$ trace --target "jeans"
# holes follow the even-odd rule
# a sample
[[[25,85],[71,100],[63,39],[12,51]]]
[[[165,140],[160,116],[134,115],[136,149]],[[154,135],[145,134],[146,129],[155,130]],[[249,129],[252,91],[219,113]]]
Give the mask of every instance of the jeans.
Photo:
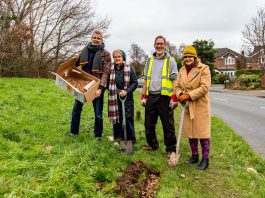
[[[102,136],[103,124],[103,120],[102,116],[103,106],[104,93],[102,93],[100,97],[94,99],[93,102],[94,112],[95,116],[94,127],[94,131],[95,137],[100,137]],[[71,123],[71,133],[77,135],[79,132],[80,120],[83,104],[77,100],[76,99],[73,107]]]

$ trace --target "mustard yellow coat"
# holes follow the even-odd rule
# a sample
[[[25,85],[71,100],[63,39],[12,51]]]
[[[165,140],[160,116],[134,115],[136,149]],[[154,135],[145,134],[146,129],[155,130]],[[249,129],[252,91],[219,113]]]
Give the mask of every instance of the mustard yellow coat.
[[[177,84],[175,88],[177,97],[186,92],[190,95],[191,99],[189,106],[186,110],[184,120],[183,126],[182,133],[184,137],[193,138],[199,138],[201,139],[206,138],[210,138],[211,124],[211,119],[210,100],[208,92],[211,85],[211,77],[210,70],[208,66],[203,64],[199,61],[198,61],[196,66],[192,68],[187,76],[187,71],[185,65],[181,68],[178,75]]]

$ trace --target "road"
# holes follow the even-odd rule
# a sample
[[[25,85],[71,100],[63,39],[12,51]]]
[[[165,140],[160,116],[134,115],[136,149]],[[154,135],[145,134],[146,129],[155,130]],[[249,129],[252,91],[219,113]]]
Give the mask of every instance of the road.
[[[212,114],[222,119],[235,131],[246,140],[249,145],[253,148],[255,152],[259,154],[265,158],[265,98],[257,97],[253,96],[239,95],[228,93],[214,92],[210,92]]]

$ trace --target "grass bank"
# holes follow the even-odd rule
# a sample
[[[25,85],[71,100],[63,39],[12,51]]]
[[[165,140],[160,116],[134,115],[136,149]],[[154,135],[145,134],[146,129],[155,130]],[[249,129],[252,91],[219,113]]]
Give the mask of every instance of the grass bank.
[[[117,179],[121,177],[126,166],[132,161],[141,160],[151,168],[161,173],[156,197],[166,198],[181,197],[265,197],[265,160],[256,155],[242,139],[237,135],[222,121],[216,117],[212,117],[212,137],[209,168],[205,171],[198,171],[195,165],[187,165],[185,162],[190,155],[187,139],[182,139],[181,148],[181,157],[176,169],[168,168],[166,162],[167,158],[164,150],[162,129],[159,121],[157,131],[160,147],[156,152],[147,152],[140,149],[146,144],[144,132],[144,110],[138,102],[139,93],[135,92],[135,109],[141,111],[141,119],[135,123],[137,142],[134,148],[134,156],[125,156],[105,138],[112,133],[112,127],[107,118],[107,105],[104,106],[104,137],[101,143],[94,139],[93,128],[93,105],[85,105],[82,115],[79,137],[75,138],[69,136],[70,121],[73,102],[73,97],[56,87],[53,80],[37,79],[0,78],[0,197],[118,197],[113,192]],[[175,112],[176,132],[180,116],[180,108]],[[251,167],[257,170],[257,174],[246,171]]]

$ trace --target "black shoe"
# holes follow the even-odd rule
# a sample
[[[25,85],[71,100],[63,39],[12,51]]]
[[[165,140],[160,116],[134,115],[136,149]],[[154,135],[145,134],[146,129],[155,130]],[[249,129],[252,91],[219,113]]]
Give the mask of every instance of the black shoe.
[[[199,155],[197,154],[192,154],[191,158],[189,160],[185,161],[189,164],[197,163],[199,160]]]
[[[200,163],[197,167],[198,170],[205,170],[209,165],[209,159],[207,158],[202,158],[201,162]]]

